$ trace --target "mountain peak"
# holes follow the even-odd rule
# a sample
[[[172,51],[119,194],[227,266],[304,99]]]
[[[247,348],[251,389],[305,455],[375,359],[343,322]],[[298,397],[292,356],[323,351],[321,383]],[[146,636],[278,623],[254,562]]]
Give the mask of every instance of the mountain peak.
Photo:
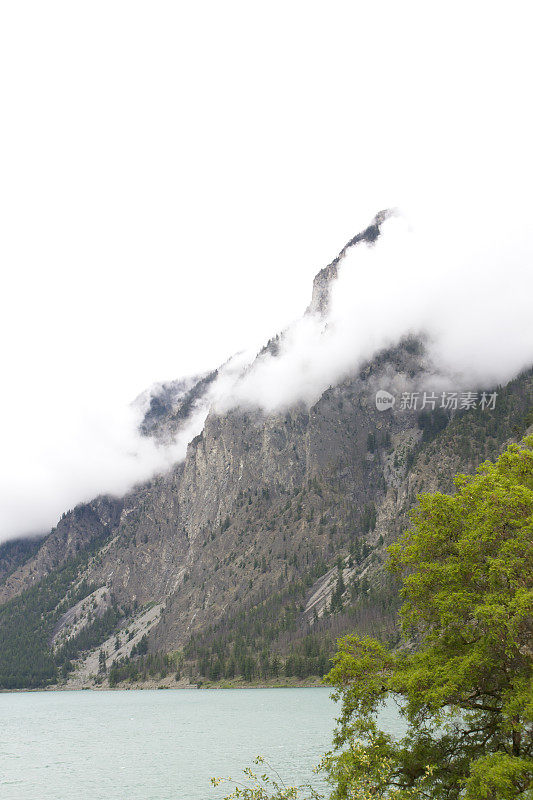
[[[362,231],[349,240],[332,262],[317,273],[313,281],[313,289],[311,302],[306,311],[307,314],[318,314],[322,316],[327,313],[329,305],[331,284],[338,276],[338,265],[344,258],[350,248],[363,242],[370,246],[376,242],[381,232],[381,225],[388,219],[396,214],[395,209],[386,209],[377,213],[370,224]]]

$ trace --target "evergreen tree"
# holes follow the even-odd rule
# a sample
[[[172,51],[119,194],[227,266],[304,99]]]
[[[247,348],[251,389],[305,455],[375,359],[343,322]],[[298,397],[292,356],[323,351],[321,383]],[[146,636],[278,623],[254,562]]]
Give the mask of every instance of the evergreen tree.
[[[105,675],[107,672],[107,666],[106,653],[102,648],[99,652],[99,662],[98,675]]]

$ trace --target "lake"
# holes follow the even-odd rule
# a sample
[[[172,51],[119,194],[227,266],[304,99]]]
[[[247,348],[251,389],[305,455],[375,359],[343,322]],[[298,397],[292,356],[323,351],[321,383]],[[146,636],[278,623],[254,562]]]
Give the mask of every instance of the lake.
[[[230,786],[214,789],[209,782],[212,776],[241,777],[242,768],[249,765],[257,754],[266,757],[286,782],[311,782],[319,788],[324,786],[311,771],[323,753],[330,748],[335,719],[341,709],[330,698],[330,690],[326,688],[291,689],[175,690],[91,692],[93,691],[0,693],[0,797],[4,800],[207,800],[218,800],[231,791]],[[385,710],[382,722],[391,732],[398,730],[398,719],[394,706]]]

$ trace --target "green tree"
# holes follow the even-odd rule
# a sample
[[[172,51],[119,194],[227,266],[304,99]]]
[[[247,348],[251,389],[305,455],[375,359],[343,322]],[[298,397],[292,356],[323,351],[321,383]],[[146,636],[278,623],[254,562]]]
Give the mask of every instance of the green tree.
[[[335,788],[332,798],[388,798],[446,800],[507,800],[533,797],[533,701],[532,686],[533,624],[533,436],[518,445],[511,445],[495,463],[485,462],[474,476],[457,476],[455,495],[423,494],[412,516],[412,527],[389,549],[391,570],[403,579],[401,619],[405,636],[417,647],[393,652],[375,640],[349,635],[339,641],[339,649],[327,679],[342,699],[342,712],[334,739],[335,751],[324,758],[323,766]],[[408,730],[399,742],[379,729],[376,722],[378,709],[391,695],[399,702]]]
[[[99,664],[98,673],[101,675],[105,675],[107,671],[107,664],[106,653],[102,648],[99,652]]]
[[[337,567],[337,580],[335,589],[331,595],[330,609],[332,612],[337,611],[342,611],[343,607],[343,596],[346,590],[346,588],[343,577],[344,562],[340,558]]]

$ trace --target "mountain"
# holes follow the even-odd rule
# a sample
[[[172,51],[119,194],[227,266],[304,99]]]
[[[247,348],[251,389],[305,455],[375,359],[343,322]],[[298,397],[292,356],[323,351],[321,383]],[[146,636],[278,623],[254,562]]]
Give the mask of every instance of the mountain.
[[[143,411],[141,433],[165,445],[197,418],[206,419],[201,432],[189,443],[184,461],[119,498],[100,497],[65,513],[54,529],[40,541],[11,543],[0,549],[0,686],[6,688],[49,685],[80,686],[148,680],[173,682],[226,678],[263,679],[324,674],[335,637],[354,627],[396,643],[397,586],[383,568],[385,549],[408,523],[408,513],[420,491],[451,490],[456,471],[472,472],[483,459],[496,456],[510,439],[520,437],[532,422],[533,370],[527,371],[496,392],[495,408],[456,408],[401,408],[401,391],[432,391],[433,368],[423,339],[410,336],[381,351],[307,405],[302,402],[269,413],[252,406],[221,409],[213,402],[213,391],[226,366],[207,374],[154,387],[135,401]],[[316,276],[307,315],[326,318],[332,284],[337,279],[339,264],[349,248],[379,246],[380,229],[390,212],[381,212],[368,228],[349,242],[336,259]],[[395,405],[382,412],[374,401],[379,388],[398,395]],[[259,354],[277,358],[286,333],[281,333]]]

